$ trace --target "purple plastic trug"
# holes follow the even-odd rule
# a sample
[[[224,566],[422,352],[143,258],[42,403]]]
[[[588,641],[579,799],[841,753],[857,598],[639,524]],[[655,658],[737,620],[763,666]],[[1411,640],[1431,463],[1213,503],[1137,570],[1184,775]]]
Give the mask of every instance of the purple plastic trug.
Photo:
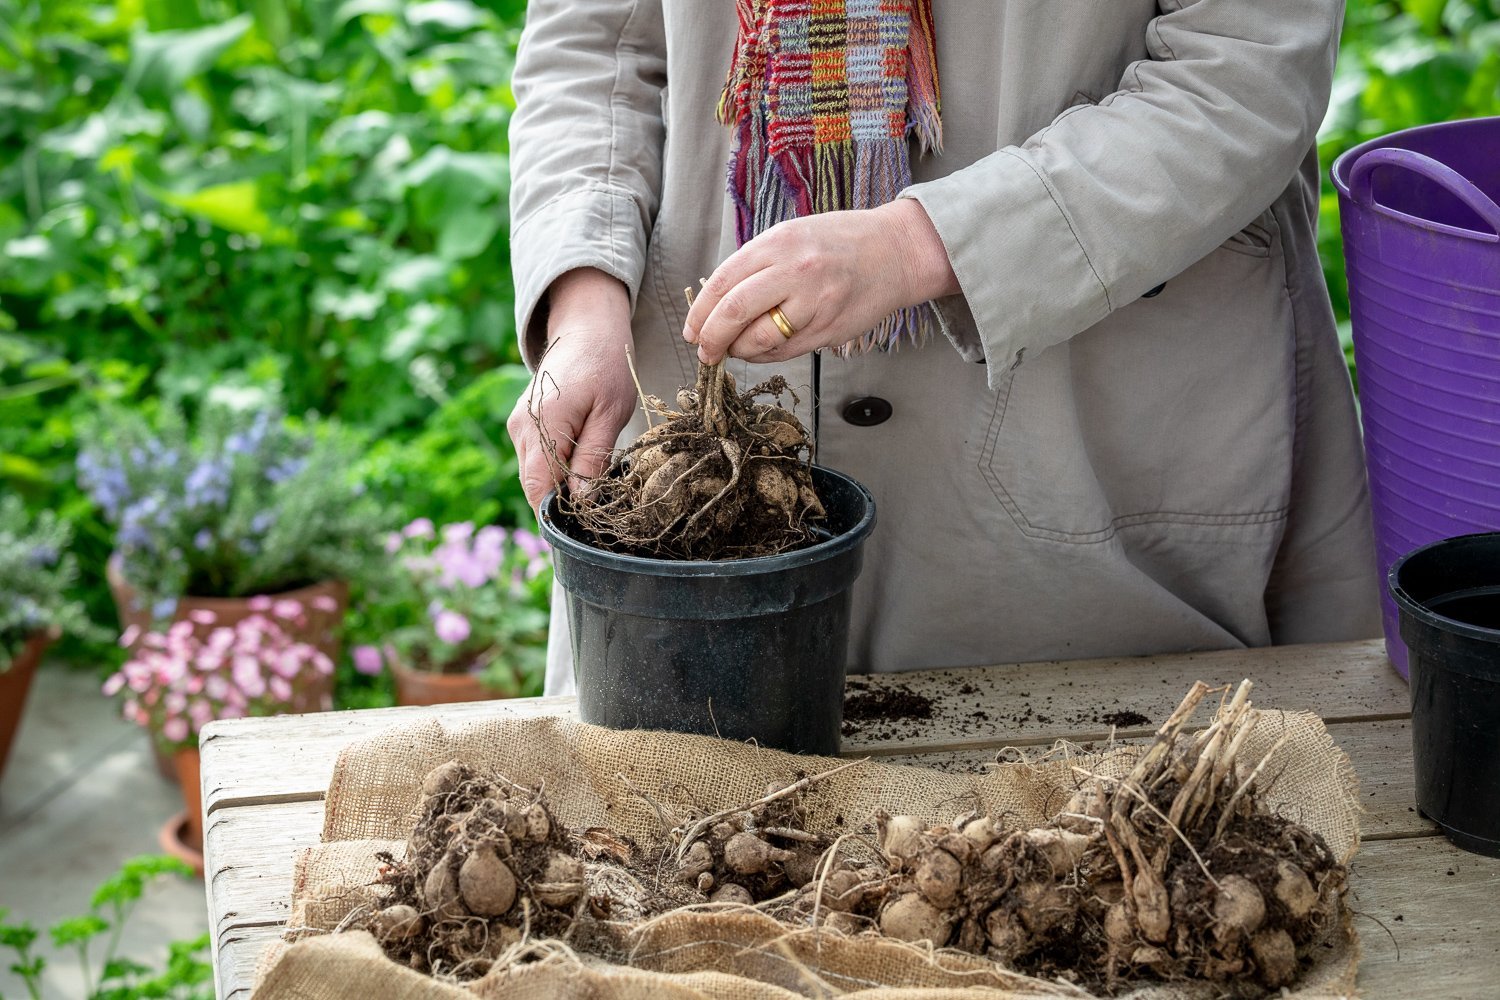
[[[1339,192],[1360,399],[1381,580],[1401,555],[1438,539],[1500,528],[1500,203],[1500,117],[1418,127],[1376,139],[1348,151],[1333,166],[1333,180]],[[1395,603],[1384,593],[1384,628],[1389,656],[1401,675],[1407,676],[1407,652],[1399,634]]]

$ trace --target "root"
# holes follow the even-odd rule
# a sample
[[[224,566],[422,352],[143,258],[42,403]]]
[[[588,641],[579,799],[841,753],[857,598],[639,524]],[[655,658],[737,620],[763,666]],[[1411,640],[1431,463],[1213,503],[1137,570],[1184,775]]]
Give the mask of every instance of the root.
[[[532,418],[556,475],[574,486],[557,503],[565,528],[584,541],[610,551],[646,557],[686,560],[733,559],[778,554],[817,543],[825,513],[811,481],[812,441],[804,425],[778,403],[783,396],[797,397],[779,375],[741,394],[723,364],[700,365],[694,387],[679,390],[676,410],[644,391],[629,355],[626,356],[649,429],[634,442],[614,452],[599,477],[579,478],[559,456],[557,443],[542,424],[538,407],[532,406]]]

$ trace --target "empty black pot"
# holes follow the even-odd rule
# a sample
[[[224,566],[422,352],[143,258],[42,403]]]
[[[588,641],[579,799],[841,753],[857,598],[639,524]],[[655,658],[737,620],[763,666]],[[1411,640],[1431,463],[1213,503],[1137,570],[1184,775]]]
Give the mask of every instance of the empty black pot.
[[[861,569],[863,543],[874,526],[875,508],[871,494],[853,478],[814,466],[813,483],[827,510],[829,539],[792,553],[739,560],[691,562],[642,558],[605,552],[578,539],[576,526],[558,511],[555,492],[544,500],[540,513],[541,530],[553,549],[556,576],[566,593],[580,713],[585,722],[621,729],[654,729],[722,736],[794,752],[831,755],[839,751],[851,588]]]
[[[1409,651],[1417,807],[1441,827],[1450,841],[1464,850],[1500,858],[1500,536],[1499,532],[1455,537],[1414,550],[1392,565],[1388,587],[1398,607],[1401,636]]]

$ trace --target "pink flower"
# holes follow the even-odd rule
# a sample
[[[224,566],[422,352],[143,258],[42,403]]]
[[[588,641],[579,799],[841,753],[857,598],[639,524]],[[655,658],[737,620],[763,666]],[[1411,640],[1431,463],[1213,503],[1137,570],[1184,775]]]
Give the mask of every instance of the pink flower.
[[[204,625],[213,625],[217,620],[217,615],[209,609],[197,608],[188,612],[188,617],[193,622]]]
[[[472,522],[460,522],[445,525],[442,530],[443,539],[449,543],[464,543],[474,534],[474,526]]]
[[[172,742],[183,742],[189,737],[189,728],[187,720],[179,716],[174,716],[166,721],[162,728],[163,735]]]
[[[334,666],[332,660],[320,651],[314,651],[311,658],[311,661],[316,671],[323,676],[327,676],[333,674]]]
[[[549,550],[549,547],[543,538],[525,529],[516,529],[512,536],[515,543],[528,558],[534,558]]]
[[[313,608],[322,612],[331,614],[336,612],[338,607],[337,601],[329,595],[323,594],[319,594],[312,599],[310,603]]]
[[[358,672],[370,676],[379,675],[383,669],[383,660],[380,650],[372,645],[357,645],[352,650],[353,665]]]
[[[443,609],[435,616],[434,623],[435,633],[440,640],[447,643],[456,644],[461,643],[468,639],[471,633],[471,626],[469,620],[460,613],[447,609]]]
[[[257,595],[249,599],[248,606],[251,611],[260,612],[264,612],[271,609],[273,602],[271,597],[264,595]]]
[[[134,644],[140,636],[142,631],[139,625],[130,625],[123,633],[119,640],[119,645],[123,648],[127,648]]]
[[[293,599],[283,599],[275,601],[272,612],[275,616],[285,619],[294,620],[300,617],[303,613],[304,607],[301,602]]]
[[[231,672],[234,685],[248,698],[253,699],[262,696],[266,689],[259,662],[253,657],[246,655],[235,656]]]
[[[399,551],[403,543],[403,538],[399,533],[391,532],[386,535],[383,543],[384,551],[388,554],[394,554]]]
[[[215,718],[213,707],[209,702],[202,700],[196,700],[188,708],[189,717],[195,730],[200,730]]]
[[[284,676],[272,676],[268,682],[270,691],[274,698],[283,703],[289,703],[292,699],[293,691],[291,683]]]
[[[283,678],[293,678],[300,672],[302,665],[301,654],[294,648],[281,651],[270,663],[271,670],[274,674]]]
[[[108,697],[112,697],[118,693],[125,685],[125,676],[121,673],[115,673],[108,678],[105,682],[102,689],[104,695]]]
[[[409,539],[429,539],[434,537],[435,531],[433,523],[430,519],[423,517],[414,520],[404,527],[402,531],[403,536]]]
[[[204,693],[211,699],[218,701],[226,699],[230,690],[229,681],[221,675],[216,674],[207,678],[204,685]]]

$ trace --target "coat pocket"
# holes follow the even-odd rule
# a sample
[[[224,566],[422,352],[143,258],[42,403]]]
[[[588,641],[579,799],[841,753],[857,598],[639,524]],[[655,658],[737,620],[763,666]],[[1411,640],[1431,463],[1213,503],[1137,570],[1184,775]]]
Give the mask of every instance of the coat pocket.
[[[1264,231],[1245,231],[1169,282],[1161,295],[1125,306],[1092,329],[1039,354],[1007,372],[978,436],[982,442],[978,465],[994,496],[1026,536],[1085,545],[1107,541],[1122,531],[1141,525],[1193,524],[1196,537],[1240,538],[1235,529],[1284,519],[1289,498],[1295,416],[1295,333],[1278,230],[1273,221]]]

